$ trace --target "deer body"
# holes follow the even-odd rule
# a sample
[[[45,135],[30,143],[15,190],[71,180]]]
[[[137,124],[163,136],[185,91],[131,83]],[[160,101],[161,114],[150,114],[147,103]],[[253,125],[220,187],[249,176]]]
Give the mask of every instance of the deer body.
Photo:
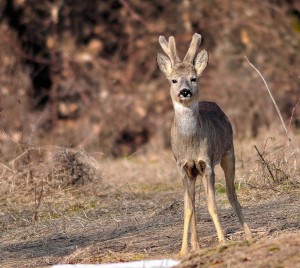
[[[214,167],[219,163],[224,171],[228,198],[238,217],[244,229],[247,240],[252,240],[252,233],[244,218],[241,207],[237,198],[234,185],[235,167],[235,161],[232,130],[231,124],[226,116],[216,103],[208,102],[199,102],[199,90],[197,81],[208,62],[208,53],[204,50],[196,55],[197,50],[200,44],[201,38],[200,34],[194,34],[193,38],[188,51],[182,62],[177,55],[174,37],[170,37],[168,43],[163,36],[160,36],[159,41],[162,48],[169,58],[159,53],[157,59],[160,68],[170,82],[171,86],[170,92],[174,109],[174,119],[171,131],[171,141],[173,153],[182,176],[184,191],[184,227],[181,251],[180,255],[186,255],[188,251],[188,238],[189,230],[191,233],[191,245],[193,250],[200,249],[196,227],[195,204],[195,182],[198,177],[202,180],[207,197],[208,210],[215,225],[220,244],[225,241],[223,232],[218,215],[215,199],[215,191],[214,187],[215,181]]]
[[[216,104],[211,102],[197,102],[191,106],[193,107],[179,107],[174,109],[174,120],[171,131],[171,140],[172,148],[176,161],[183,162],[187,160],[202,160],[208,164],[213,166],[220,163],[221,159],[220,157],[233,146],[232,141],[232,132],[231,125],[226,116]],[[229,139],[225,139],[224,137],[229,137]],[[176,107],[177,103],[173,106]]]

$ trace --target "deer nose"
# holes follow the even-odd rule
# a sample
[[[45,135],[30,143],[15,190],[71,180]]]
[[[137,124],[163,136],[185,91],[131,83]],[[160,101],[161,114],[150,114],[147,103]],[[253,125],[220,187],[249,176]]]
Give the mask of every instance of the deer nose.
[[[186,97],[184,98],[188,97],[191,97],[192,95],[192,93],[189,89],[185,88],[181,90],[180,89],[179,96]]]

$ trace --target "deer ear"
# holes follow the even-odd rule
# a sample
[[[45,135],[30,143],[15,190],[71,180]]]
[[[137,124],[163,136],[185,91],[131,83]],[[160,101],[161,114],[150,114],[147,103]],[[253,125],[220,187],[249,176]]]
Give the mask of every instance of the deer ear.
[[[170,74],[170,73],[172,69],[172,65],[170,60],[164,55],[160,53],[158,53],[157,56],[157,62],[159,67],[162,72],[166,75]]]
[[[198,53],[194,62],[194,64],[197,74],[198,77],[206,67],[208,62],[208,54],[206,50],[202,50],[202,51]]]

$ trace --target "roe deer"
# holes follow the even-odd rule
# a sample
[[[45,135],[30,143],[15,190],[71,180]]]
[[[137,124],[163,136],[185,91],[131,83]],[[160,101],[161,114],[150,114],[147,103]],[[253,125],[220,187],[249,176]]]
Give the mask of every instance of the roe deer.
[[[218,239],[220,243],[224,243],[225,239],[218,215],[215,199],[215,188],[214,190],[215,178],[214,167],[220,163],[225,175],[227,196],[239,220],[243,227],[245,234],[247,240],[252,240],[252,234],[250,229],[244,218],[241,207],[236,195],[234,183],[235,171],[235,160],[232,127],[227,117],[217,104],[210,102],[199,102],[198,78],[207,65],[208,61],[208,53],[203,49],[196,57],[196,53],[201,41],[201,35],[195,33],[193,37],[189,48],[182,62],[179,58],[176,51],[175,39],[171,36],[168,42],[163,35],[159,37],[159,42],[163,50],[168,57],[158,52],[157,59],[158,65],[161,71],[165,74],[171,85],[170,92],[174,109],[174,119],[171,131],[171,142],[173,153],[182,176],[184,189],[184,226],[182,244],[180,255],[183,256],[187,254],[188,250],[188,240],[189,230],[191,230],[191,244],[192,250],[196,251],[200,248],[198,238],[196,227],[195,202],[195,184],[197,177],[202,178],[207,198],[207,202],[208,210],[216,228]]]

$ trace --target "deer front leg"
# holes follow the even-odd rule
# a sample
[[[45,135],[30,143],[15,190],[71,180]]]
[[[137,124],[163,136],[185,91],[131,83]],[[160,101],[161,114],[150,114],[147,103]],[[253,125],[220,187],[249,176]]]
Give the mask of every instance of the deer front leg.
[[[186,202],[191,202],[192,209],[192,213],[190,221],[191,240],[191,244],[193,252],[199,251],[200,248],[198,235],[197,230],[196,210],[195,201],[195,187],[197,176],[198,176],[197,171],[197,163],[194,163],[194,161],[185,161],[185,162],[183,166],[184,171],[187,177],[187,190],[188,188],[187,194],[189,195],[190,201]],[[188,199],[188,196],[185,198]]]
[[[217,232],[219,243],[224,243],[225,241],[224,233],[223,232],[217,210],[215,196],[215,190],[214,186],[215,180],[215,176],[213,171],[210,167],[206,167],[205,171],[205,175],[202,179],[205,190],[207,197],[207,204],[209,213],[214,223]]]
[[[192,191],[191,195],[192,199],[193,211],[191,221],[191,243],[192,251],[196,252],[200,250],[199,239],[198,240],[197,227],[196,215],[195,202],[195,187],[196,177],[193,182],[192,181],[193,187],[191,190]]]
[[[188,180],[190,179],[186,176],[185,175],[183,179],[184,191],[184,224],[183,233],[182,244],[180,254],[181,257],[187,255],[188,251],[188,237],[189,233],[190,225],[191,220],[193,211],[193,207],[191,203],[191,201],[188,184],[189,184]]]
[[[193,179],[197,174],[196,175],[197,169],[196,171],[195,165],[193,161],[184,161],[183,166],[183,171],[184,175],[186,175],[189,179]]]
[[[194,212],[192,216],[191,223],[191,243],[192,249],[195,253],[196,252],[200,250],[199,240],[197,232],[196,210],[195,207],[195,183],[194,183],[192,196],[193,198],[193,206]],[[202,178],[204,176],[206,165],[204,161],[200,160],[199,160],[195,162],[193,168],[194,171],[193,172],[195,176],[195,181],[196,183],[196,178],[198,175]]]
[[[195,186],[196,180],[195,171],[195,167],[193,162],[188,162],[186,161],[183,166],[184,174],[183,180],[184,190],[184,228],[183,235],[182,246],[180,254],[182,256],[186,255],[188,251],[188,237],[189,231],[191,228],[191,241],[192,251],[196,251],[200,249],[197,232],[196,225],[195,202]]]

